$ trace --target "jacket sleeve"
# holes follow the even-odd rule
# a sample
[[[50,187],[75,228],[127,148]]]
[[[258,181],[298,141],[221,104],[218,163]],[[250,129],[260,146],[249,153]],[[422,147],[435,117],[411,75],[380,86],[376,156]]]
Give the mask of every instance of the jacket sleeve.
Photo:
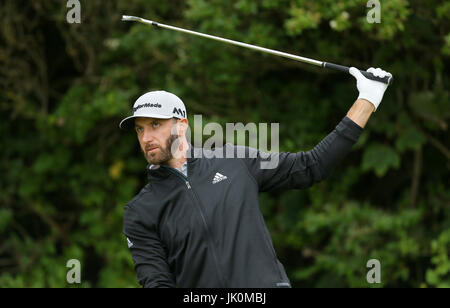
[[[346,116],[336,127],[333,131],[329,134],[311,150],[306,152],[290,153],[285,152],[268,154],[248,147],[249,154],[243,160],[249,171],[256,181],[260,191],[267,191],[275,189],[292,188],[305,188],[323,180],[329,175],[332,170],[350,150],[353,145],[357,140],[363,129]]]
[[[136,212],[132,205],[128,205],[125,207],[123,231],[127,239],[128,245],[131,252],[137,274],[138,282],[145,288],[162,288],[166,287],[170,288],[175,286],[174,280],[167,263],[166,253],[162,244],[156,231],[149,226],[145,225],[142,220],[142,215]]]

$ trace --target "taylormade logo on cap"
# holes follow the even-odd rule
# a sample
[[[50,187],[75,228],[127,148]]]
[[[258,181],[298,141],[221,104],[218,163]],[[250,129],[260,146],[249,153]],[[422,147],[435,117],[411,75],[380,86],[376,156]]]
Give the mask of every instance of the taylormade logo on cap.
[[[135,112],[139,109],[143,107],[155,107],[159,108],[163,107],[159,104],[154,104],[144,103],[146,104],[142,104],[136,107],[133,107],[133,112]]]
[[[181,99],[174,94],[164,91],[153,91],[144,94],[137,99],[133,106],[133,115],[122,120],[119,125],[120,128],[132,128],[134,125],[134,118],[139,117],[144,117],[165,119],[174,118],[182,119],[187,117],[186,109]]]

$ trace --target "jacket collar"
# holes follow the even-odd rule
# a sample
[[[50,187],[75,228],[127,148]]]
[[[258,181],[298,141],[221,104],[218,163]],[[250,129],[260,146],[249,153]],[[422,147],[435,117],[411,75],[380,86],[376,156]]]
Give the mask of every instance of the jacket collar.
[[[170,173],[169,169],[167,169],[171,167],[159,165],[148,164],[146,170],[147,168],[147,172],[148,178],[155,176],[158,177],[167,177]],[[189,147],[186,153],[187,159],[188,168],[191,167],[194,162],[200,157],[201,157],[202,149],[193,147],[192,144],[188,143]]]

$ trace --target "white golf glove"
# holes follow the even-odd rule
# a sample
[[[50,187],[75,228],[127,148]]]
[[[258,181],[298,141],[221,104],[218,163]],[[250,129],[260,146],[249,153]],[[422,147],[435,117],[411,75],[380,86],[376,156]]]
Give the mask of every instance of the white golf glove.
[[[371,80],[362,75],[360,71],[354,67],[350,67],[349,73],[354,76],[357,81],[357,88],[359,92],[358,99],[364,99],[368,101],[373,104],[376,110],[382,99],[385,91],[389,85],[378,81]],[[382,78],[388,75],[391,76],[393,75],[383,70],[379,68],[374,68],[370,67],[367,71],[378,77]]]

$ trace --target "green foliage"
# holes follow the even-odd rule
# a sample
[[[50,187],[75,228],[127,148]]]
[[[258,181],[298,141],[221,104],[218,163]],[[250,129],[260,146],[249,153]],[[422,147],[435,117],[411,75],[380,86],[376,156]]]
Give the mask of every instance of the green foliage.
[[[435,267],[427,270],[426,275],[426,280],[430,285],[438,287],[446,288],[450,288],[450,261],[449,256],[450,248],[450,229],[443,231],[439,237],[431,242],[431,246],[433,255],[431,261]]]
[[[155,89],[171,90],[185,101],[191,122],[194,114],[202,114],[208,122],[280,123],[280,147],[282,151],[298,151],[311,149],[342,119],[358,94],[352,77],[284,59],[140,24],[120,22],[120,14],[136,15],[177,26],[323,60],[361,68],[380,67],[393,73],[396,81],[386,92],[382,103],[368,123],[358,143],[328,179],[307,190],[261,194],[261,207],[280,260],[286,267],[294,286],[335,287],[450,287],[449,142],[448,135],[449,107],[450,4],[445,1],[417,1],[395,0],[381,2],[381,23],[367,23],[367,1],[245,0],[204,0],[172,1],[143,0],[81,1],[82,24],[66,23],[67,7],[60,1],[35,0],[25,4],[18,1],[7,1],[0,12],[0,65],[0,134],[1,138],[0,189],[0,287],[137,287],[136,274],[122,229],[123,206],[146,184],[145,164],[134,134],[118,131],[118,121],[129,113],[132,102],[144,92]],[[82,284],[70,286],[66,281],[66,262],[76,258],[82,263]],[[379,259],[382,269],[382,284],[370,285],[366,280],[368,259]]]
[[[380,177],[384,175],[391,167],[398,168],[400,164],[400,160],[399,156],[395,151],[395,150],[387,146],[379,144],[373,144],[368,146],[364,153],[362,161],[362,170],[365,171],[374,169],[376,175]]]

